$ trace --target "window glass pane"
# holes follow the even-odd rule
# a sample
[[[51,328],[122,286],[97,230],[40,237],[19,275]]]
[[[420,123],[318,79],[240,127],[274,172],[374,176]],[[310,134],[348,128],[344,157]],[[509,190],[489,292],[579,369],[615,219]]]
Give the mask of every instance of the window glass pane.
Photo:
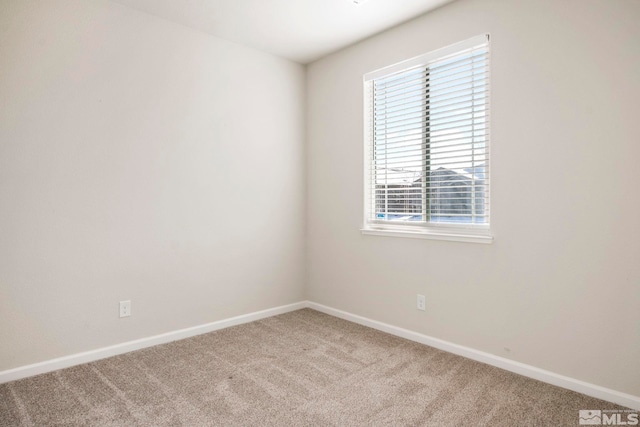
[[[376,80],[374,84],[374,137],[373,170],[375,185],[375,215],[376,219],[407,221],[423,221],[422,189],[423,185],[423,154],[424,99],[426,91],[425,69],[421,68],[401,75],[403,77],[393,76]]]
[[[431,65],[429,98],[430,98],[428,117],[430,128],[429,203],[429,217],[431,222],[456,223],[487,223],[485,212],[486,186],[486,78],[486,50],[476,50]]]

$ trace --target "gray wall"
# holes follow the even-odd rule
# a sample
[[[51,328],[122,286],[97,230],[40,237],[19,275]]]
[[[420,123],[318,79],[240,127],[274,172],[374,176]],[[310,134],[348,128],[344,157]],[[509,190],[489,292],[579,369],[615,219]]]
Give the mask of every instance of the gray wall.
[[[307,297],[312,301],[634,395],[640,395],[640,204],[638,196],[640,145],[637,104],[640,97],[640,2],[633,0],[501,0],[459,0],[422,17],[315,62],[308,67],[308,209]],[[362,77],[364,73],[489,31],[492,51],[491,176],[492,229],[496,241],[491,245],[362,235],[363,163]],[[415,309],[417,292],[427,296],[427,311],[421,312]]]
[[[11,368],[298,301],[303,298],[305,197],[304,154],[304,67],[103,0],[0,0],[0,371]],[[118,319],[118,301],[131,298],[133,317]]]

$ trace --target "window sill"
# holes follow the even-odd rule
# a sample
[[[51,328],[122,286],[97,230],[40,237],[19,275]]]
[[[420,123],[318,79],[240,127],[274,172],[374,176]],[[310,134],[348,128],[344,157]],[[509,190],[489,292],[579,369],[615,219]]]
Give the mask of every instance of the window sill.
[[[405,230],[374,229],[372,228],[364,228],[360,231],[365,235],[371,235],[392,237],[413,238],[439,240],[472,243],[490,244],[493,243],[493,236],[482,234],[467,234],[448,231],[439,232],[430,230],[409,231]]]

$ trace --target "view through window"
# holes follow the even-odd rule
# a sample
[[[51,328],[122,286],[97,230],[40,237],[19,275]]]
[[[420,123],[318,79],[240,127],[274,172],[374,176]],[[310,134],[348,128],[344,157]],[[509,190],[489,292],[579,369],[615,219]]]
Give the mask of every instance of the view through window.
[[[395,222],[419,225],[444,224],[466,224],[489,225],[489,171],[488,104],[489,54],[488,41],[485,36],[483,43],[474,42],[472,46],[400,70],[377,76],[367,82],[370,120],[368,188],[368,222]]]

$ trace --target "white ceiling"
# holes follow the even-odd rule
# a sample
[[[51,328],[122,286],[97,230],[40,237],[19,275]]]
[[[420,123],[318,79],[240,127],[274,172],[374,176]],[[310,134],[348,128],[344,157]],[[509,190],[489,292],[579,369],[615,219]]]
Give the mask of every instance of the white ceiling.
[[[308,63],[325,55],[438,7],[453,0],[369,0],[359,6],[351,0],[113,0],[119,3],[205,32],[224,39],[242,44],[302,63]]]

